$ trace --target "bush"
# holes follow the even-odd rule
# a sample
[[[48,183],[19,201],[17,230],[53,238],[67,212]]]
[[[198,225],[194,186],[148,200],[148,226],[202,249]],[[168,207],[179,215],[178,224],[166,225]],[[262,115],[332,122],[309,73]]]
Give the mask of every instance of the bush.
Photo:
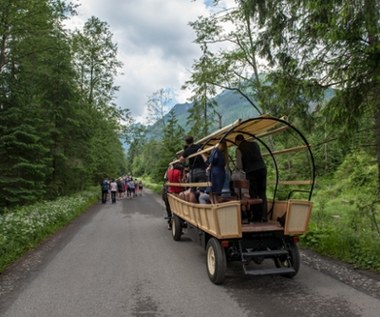
[[[144,177],[143,182],[144,182],[144,186],[151,189],[154,192],[161,195],[163,186],[163,184],[158,184],[151,180],[152,179],[148,177]]]
[[[98,188],[96,187],[69,197],[61,197],[54,201],[43,202],[28,206],[21,207],[13,210],[9,210],[0,216],[0,273],[12,262],[29,250],[35,247],[43,240],[50,235],[54,233],[84,211],[98,199]]]
[[[302,238],[302,244],[318,252],[353,264],[358,268],[369,269],[380,271],[380,206],[377,193],[376,163],[371,164],[371,156],[361,151],[347,156],[334,175],[324,179],[318,180],[318,184],[314,198],[314,207],[308,232]]]

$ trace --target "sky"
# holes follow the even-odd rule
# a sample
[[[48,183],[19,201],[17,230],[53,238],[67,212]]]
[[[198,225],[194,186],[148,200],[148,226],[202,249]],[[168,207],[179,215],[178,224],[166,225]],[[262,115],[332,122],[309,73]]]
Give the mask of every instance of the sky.
[[[76,10],[78,14],[67,23],[71,29],[77,28],[81,29],[84,23],[93,15],[103,21],[108,23],[110,31],[113,35],[113,40],[118,46],[118,58],[124,65],[116,79],[115,84],[120,87],[115,100],[118,107],[130,109],[131,115],[139,122],[146,123],[147,112],[146,103],[151,95],[161,89],[171,89],[175,95],[174,104],[187,102],[191,92],[182,90],[181,86],[190,78],[193,62],[200,57],[201,52],[199,46],[194,43],[195,33],[189,25],[189,21],[194,21],[200,16],[207,16],[216,9],[212,4],[213,0],[75,0],[71,2],[81,5]],[[222,0],[220,6],[229,7],[236,5],[234,0]]]

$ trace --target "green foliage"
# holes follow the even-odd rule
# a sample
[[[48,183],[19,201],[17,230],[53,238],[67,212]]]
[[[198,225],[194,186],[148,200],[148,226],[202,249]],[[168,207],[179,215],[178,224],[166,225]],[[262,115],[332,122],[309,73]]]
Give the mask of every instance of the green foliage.
[[[284,1],[276,0],[272,1],[248,0],[240,2],[242,10],[246,11],[258,27],[256,49],[268,60],[274,71],[281,75],[276,78],[271,77],[273,86],[285,87],[289,90],[285,93],[291,96],[302,87],[305,96],[311,96],[313,101],[318,95],[318,88],[334,87],[337,91],[327,104],[319,104],[316,109],[322,108],[324,118],[337,135],[342,132],[346,139],[350,132],[360,127],[364,117],[371,116],[374,126],[377,162],[378,178],[377,182],[380,187],[380,100],[379,96],[380,78],[380,47],[379,43],[380,25],[380,3],[376,0],[361,0],[354,3],[349,0],[316,1],[312,0],[304,1]],[[289,100],[292,102],[301,95],[297,93]],[[285,82],[297,83],[283,86]],[[281,98],[279,102],[283,102],[288,99]],[[323,90],[319,89],[320,94]]]
[[[0,124],[1,128],[0,139],[0,181],[1,185],[0,194],[0,207],[22,204],[35,201],[44,196],[47,176],[52,172],[48,137],[51,130],[49,114],[44,97],[47,91],[47,82],[52,78],[53,70],[50,66],[51,56],[56,56],[56,45],[63,42],[55,38],[54,30],[51,20],[52,13],[47,2],[43,1],[31,1],[27,3],[8,3],[0,27],[3,31],[3,43],[0,54],[1,58],[0,65]]]
[[[378,234],[371,232],[357,232],[353,231],[339,223],[338,223],[333,227],[323,223],[323,228],[316,228],[312,224],[309,228],[309,232],[302,238],[302,244],[318,252],[341,260],[350,263],[359,268],[374,270],[380,272],[380,258],[379,254],[380,250],[379,246],[380,240]]]
[[[0,216],[0,272],[2,272],[9,264],[29,250],[35,247],[48,236],[54,233],[84,211],[98,199],[98,187],[93,188],[76,194],[70,197],[62,197],[53,201],[45,202],[41,202],[31,205],[15,209],[9,210]]]
[[[214,72],[213,65],[213,56],[208,49],[206,44],[202,45],[203,54],[199,61],[193,66],[194,70],[190,79],[184,87],[192,87],[192,97],[189,99],[193,102],[193,106],[188,111],[187,124],[190,126],[189,133],[191,135],[196,139],[209,133],[209,126],[215,120],[211,119],[216,115],[219,115],[221,120],[221,115],[215,111],[217,106],[215,99],[211,99],[216,93],[215,85],[210,82],[211,73]]]
[[[159,156],[156,168],[157,168],[156,173],[151,173],[153,179],[157,182],[162,181],[164,173],[166,172],[168,166],[168,162],[172,161],[176,158],[174,154],[181,150],[183,142],[184,131],[178,124],[178,122],[174,112],[170,112],[168,118],[167,126],[164,130],[164,136],[161,143]]]
[[[319,252],[351,263],[359,267],[372,269],[380,271],[380,225],[380,203],[377,197],[376,186],[376,164],[373,160],[373,156],[363,151],[358,151],[347,156],[332,177],[326,177],[321,180],[316,188],[315,203],[308,233],[302,239],[303,243]]]
[[[127,168],[131,173],[133,175],[140,177],[142,176],[151,178],[153,180],[157,183],[161,183],[169,162],[173,161],[175,158],[175,153],[182,149],[184,131],[178,124],[178,122],[174,112],[169,112],[166,124],[163,132],[163,136],[161,140],[145,140],[143,136],[136,137],[132,142],[128,151]]]
[[[77,31],[73,37],[60,27],[64,16],[74,8],[64,3],[35,0],[19,2],[5,0],[0,25],[2,44],[0,52],[0,214],[2,208],[28,204],[43,199],[47,199],[77,191],[97,182],[103,177],[119,176],[125,170],[124,153],[119,140],[121,131],[119,121],[128,116],[128,112],[119,110],[111,103],[117,88],[113,84],[113,79],[120,64],[116,58],[117,51],[106,23],[94,18],[89,21],[82,32]],[[96,52],[96,58],[90,58],[90,52]]]
[[[121,67],[122,63],[117,58],[117,46],[112,39],[113,36],[109,29],[109,25],[95,17],[91,17],[85,24],[82,32],[76,31],[72,37],[72,44],[74,55],[74,61],[78,76],[78,85],[86,101],[90,104],[106,113],[109,111],[110,102],[113,98],[115,92],[119,89],[114,84],[114,77],[117,73],[117,69]]]
[[[151,189],[154,192],[161,195],[162,191],[162,184],[161,182],[157,183],[153,181],[152,180],[150,177],[144,177],[143,180],[144,186]]]
[[[241,95],[258,113],[262,113],[262,109],[265,109],[266,103],[263,98],[262,89],[262,82],[259,72],[260,63],[259,61],[255,43],[256,37],[256,31],[250,20],[249,16],[242,10],[235,8],[230,10],[224,10],[208,18],[201,17],[196,21],[190,23],[197,35],[196,41],[201,47],[203,54],[199,60],[195,62],[192,78],[188,83],[194,84],[194,96],[200,99],[206,90],[213,95],[217,87],[233,91]],[[218,48],[228,42],[229,50],[221,50]],[[226,24],[234,27],[225,28]],[[258,100],[258,105],[253,101]]]

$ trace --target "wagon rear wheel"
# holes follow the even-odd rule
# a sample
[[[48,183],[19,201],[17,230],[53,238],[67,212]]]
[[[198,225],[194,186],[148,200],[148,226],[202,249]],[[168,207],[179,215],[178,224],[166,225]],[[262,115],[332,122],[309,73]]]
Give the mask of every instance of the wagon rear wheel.
[[[181,239],[182,231],[182,222],[180,218],[176,215],[173,215],[172,220],[172,236],[175,241],[179,241]]]
[[[274,259],[276,267],[280,268],[283,267],[287,267],[287,268],[291,267],[296,271],[293,273],[288,273],[282,274],[282,276],[290,278],[294,277],[298,272],[300,267],[300,255],[298,247],[294,242],[289,242],[288,247],[289,255],[285,256],[282,256],[278,258]]]
[[[212,237],[208,242],[206,247],[207,261],[207,269],[208,275],[211,281],[215,284],[222,284],[225,278],[226,268],[226,256],[225,251],[218,240]]]

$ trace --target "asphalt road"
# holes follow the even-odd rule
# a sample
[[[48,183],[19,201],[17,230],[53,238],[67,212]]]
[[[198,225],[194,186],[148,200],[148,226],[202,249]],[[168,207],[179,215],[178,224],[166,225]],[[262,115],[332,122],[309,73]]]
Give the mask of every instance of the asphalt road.
[[[370,293],[342,282],[304,263],[296,277],[292,279],[276,276],[246,277],[237,263],[229,267],[224,285],[216,286],[209,281],[206,270],[204,249],[184,236],[178,243],[173,240],[163,218],[164,209],[159,196],[146,191],[142,197],[121,200],[114,204],[97,204],[38,248],[16,263],[0,276],[0,316],[6,317],[105,316],[248,316],[325,316],[343,317],[358,316],[380,316],[380,283],[372,279],[372,287],[379,288]]]

